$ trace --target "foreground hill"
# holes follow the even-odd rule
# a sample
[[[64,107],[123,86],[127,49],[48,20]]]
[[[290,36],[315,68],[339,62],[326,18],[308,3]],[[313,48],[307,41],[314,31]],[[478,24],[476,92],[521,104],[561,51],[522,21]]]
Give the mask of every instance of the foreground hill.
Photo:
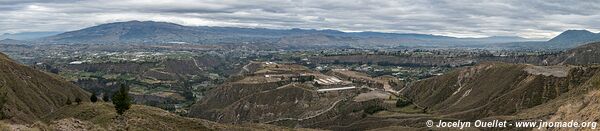
[[[130,130],[184,130],[188,131],[197,130],[291,130],[293,129],[262,124],[246,124],[232,125],[222,124],[200,119],[188,118],[176,115],[162,109],[154,107],[139,105],[133,105],[131,109],[124,115],[127,120],[120,120],[116,118],[117,114],[114,112],[114,108],[111,104],[102,102],[96,103],[84,103],[80,105],[70,105],[48,115],[43,118],[43,123],[49,123],[45,126],[40,126],[37,128],[48,128],[56,130],[80,130],[84,129],[89,130],[115,130],[124,128]],[[304,129],[296,129],[299,130],[306,130]]]
[[[9,119],[15,122],[32,122],[49,113],[57,110],[66,104],[68,100],[73,101],[77,98],[87,101],[90,94],[69,82],[67,82],[55,75],[35,70],[20,64],[10,59],[4,54],[0,53],[0,94],[2,99],[6,100],[1,111],[5,119]]]

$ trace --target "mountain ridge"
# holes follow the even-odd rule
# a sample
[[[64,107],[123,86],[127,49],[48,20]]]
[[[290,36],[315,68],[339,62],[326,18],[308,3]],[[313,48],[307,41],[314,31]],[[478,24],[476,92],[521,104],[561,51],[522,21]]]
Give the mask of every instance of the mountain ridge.
[[[553,43],[565,43],[569,42],[576,43],[584,43],[598,41],[600,40],[600,34],[591,32],[592,31],[584,30],[568,30],[564,32],[563,32],[557,36],[549,40],[548,42]]]
[[[362,32],[346,32],[328,29],[324,30],[306,29],[295,28],[291,29],[244,28],[238,27],[221,27],[199,26],[185,26],[177,24],[165,22],[145,21],[128,21],[103,24],[86,28],[79,30],[66,32],[36,40],[36,42],[47,43],[151,43],[149,44],[176,42],[181,42],[197,44],[210,44],[231,43],[254,42],[273,43],[283,45],[289,44],[298,45],[308,44],[306,43],[278,43],[283,39],[293,38],[299,36],[319,36],[340,38],[342,40],[322,41],[306,41],[310,44],[321,45],[337,45],[341,43],[345,46],[366,46],[370,45],[381,46],[397,46],[402,45],[429,46],[433,46],[476,45],[504,42],[530,41],[526,39],[514,37],[502,37],[470,38],[461,38],[446,36],[426,34],[406,33],[390,33],[366,31]]]
[[[590,31],[586,30],[567,30],[547,41],[525,42],[517,42],[507,43],[495,44],[492,46],[498,47],[513,48],[517,49],[517,48],[540,49],[559,49],[561,50],[575,48],[579,46],[584,45],[589,43],[598,42],[600,41],[600,33],[594,33]]]

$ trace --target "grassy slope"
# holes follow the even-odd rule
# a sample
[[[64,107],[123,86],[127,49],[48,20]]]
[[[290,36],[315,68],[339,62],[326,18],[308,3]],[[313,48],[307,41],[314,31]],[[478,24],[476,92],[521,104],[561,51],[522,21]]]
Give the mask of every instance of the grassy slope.
[[[9,119],[14,122],[21,122],[30,123],[44,115],[56,110],[65,105],[68,99],[73,101],[77,98],[80,98],[84,101],[88,101],[89,94],[71,83],[65,81],[55,75],[39,71],[17,63],[8,58],[7,56],[0,53],[0,91],[6,99],[7,101],[2,111],[7,117]]]
[[[140,105],[133,105],[131,109],[126,112],[125,116],[127,119],[128,129],[133,130],[291,130],[293,129],[261,124],[249,124],[231,125],[221,124],[204,120],[184,117],[173,114],[158,108]],[[72,118],[93,123],[96,126],[92,129],[105,130],[112,130],[119,129],[116,117],[117,116],[112,105],[108,103],[99,102],[97,103],[84,103],[80,105],[70,105],[50,114],[43,118],[44,123],[55,123],[54,121],[60,120],[68,118]],[[302,129],[294,129],[297,130],[304,130]]]
[[[200,122],[178,116],[157,108],[138,105],[133,105],[132,107],[125,115],[128,120],[129,129],[138,130],[207,130],[208,128],[200,123]],[[117,115],[112,104],[100,102],[98,103],[84,103],[80,105],[70,105],[65,107],[58,111],[52,113],[43,118],[43,122],[50,123],[53,121],[68,118],[73,118],[93,123],[104,129],[112,130],[117,129],[116,118]]]

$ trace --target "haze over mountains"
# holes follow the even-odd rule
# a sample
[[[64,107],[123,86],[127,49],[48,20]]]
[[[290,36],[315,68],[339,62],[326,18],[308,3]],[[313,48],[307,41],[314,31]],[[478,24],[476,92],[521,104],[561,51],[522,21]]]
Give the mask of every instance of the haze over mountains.
[[[180,42],[204,44],[229,43],[240,42],[267,42],[285,44],[310,44],[333,45],[341,46],[348,45],[370,44],[394,46],[400,44],[419,46],[430,46],[450,44],[461,44],[495,43],[525,41],[531,41],[520,37],[500,37],[478,38],[459,38],[443,36],[422,34],[405,34],[391,33],[369,32],[353,32],[351,33],[334,30],[316,30],[294,29],[287,30],[256,28],[218,27],[209,27],[203,26],[195,27],[178,25],[171,23],[147,21],[130,21],[105,24],[52,36],[42,39],[45,42],[89,43],[113,43],[117,42],[132,43],[157,43]]]
[[[312,48],[335,47],[373,48],[382,47],[416,47],[435,48],[456,47],[479,48],[504,48],[513,49],[518,48],[545,49],[566,49],[575,47],[590,42],[600,41],[600,34],[591,32],[586,30],[567,30],[556,37],[546,41],[541,41],[538,39],[528,39],[516,36],[496,36],[481,38],[461,38],[445,36],[424,34],[396,33],[368,32],[345,32],[334,30],[294,29],[241,28],[235,27],[184,26],[172,23],[148,21],[130,21],[122,22],[110,23],[44,37],[28,41],[34,43],[57,44],[71,44],[80,43],[103,44],[121,44],[125,43],[148,44],[180,43],[199,44],[253,43],[266,43],[283,48]],[[21,44],[27,42],[10,40],[12,41],[4,41],[0,43],[17,43]],[[53,33],[41,33],[41,36],[52,34]],[[18,38],[15,40],[28,40]]]
[[[513,48],[520,48],[541,49],[545,48],[552,49],[567,49],[572,48],[589,43],[596,42],[600,41],[600,34],[591,32],[586,30],[568,30],[547,41],[524,42],[518,42],[499,44],[494,45],[498,47]]]
[[[32,40],[44,37],[46,37],[59,34],[63,32],[24,32],[22,33],[9,33],[1,34],[0,36],[0,40],[8,39],[21,40]]]

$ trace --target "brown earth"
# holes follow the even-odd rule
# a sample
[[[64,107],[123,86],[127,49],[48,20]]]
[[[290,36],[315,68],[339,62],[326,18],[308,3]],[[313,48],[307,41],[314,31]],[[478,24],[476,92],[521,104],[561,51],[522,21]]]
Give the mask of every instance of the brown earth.
[[[417,82],[402,92],[421,107],[426,108],[428,112],[454,118],[467,119],[476,119],[490,116],[505,115],[510,115],[522,110],[546,103],[570,91],[578,88],[598,71],[598,68],[576,67],[570,70],[567,76],[561,77],[540,75],[529,73],[525,70],[530,68],[530,65],[522,65],[499,63],[485,63],[473,67],[469,67],[462,70],[452,72],[445,75]]]

